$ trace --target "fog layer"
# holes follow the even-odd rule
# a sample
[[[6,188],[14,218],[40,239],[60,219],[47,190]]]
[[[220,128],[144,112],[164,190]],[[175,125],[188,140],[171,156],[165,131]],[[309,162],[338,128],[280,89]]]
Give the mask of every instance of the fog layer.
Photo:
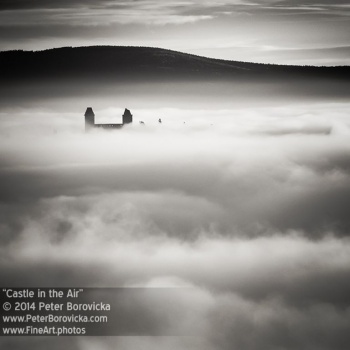
[[[12,349],[117,349],[341,349],[349,343],[350,250],[348,209],[350,204],[350,105],[346,102],[308,102],[200,108],[142,108],[139,100],[136,107],[128,106],[134,116],[134,124],[117,131],[84,133],[84,104],[78,114],[51,105],[21,108],[4,107],[1,113],[0,165],[1,253],[0,276],[3,286],[160,287],[190,287],[190,291],[171,305],[160,299],[147,300],[140,319],[151,320],[155,310],[162,310],[160,334],[186,334],[192,337],[50,338],[3,338],[0,344]],[[103,108],[101,101],[95,110],[98,122],[119,122],[124,106],[111,103]],[[129,312],[138,314],[137,306]]]

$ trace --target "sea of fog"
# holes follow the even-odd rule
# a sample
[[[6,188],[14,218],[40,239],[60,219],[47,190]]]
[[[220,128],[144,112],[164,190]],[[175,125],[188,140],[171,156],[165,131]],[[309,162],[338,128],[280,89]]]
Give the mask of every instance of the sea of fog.
[[[349,238],[350,218],[350,103],[346,101],[309,100],[272,103],[225,105],[215,104],[185,107],[161,106],[143,107],[141,102],[125,105],[120,100],[76,102],[61,100],[3,107],[0,111],[0,279],[3,285],[17,286],[136,287],[187,287],[189,291],[170,304],[161,298],[145,298],[130,306],[127,317],[133,314],[146,323],[152,323],[159,335],[187,335],[177,337],[165,336],[91,337],[44,338],[2,338],[0,344],[11,349],[85,349],[89,350],[180,349],[198,350],[225,349],[288,349],[326,350],[340,349],[350,342],[350,242]],[[97,122],[120,122],[125,106],[132,111],[134,123],[112,132],[99,131],[88,133],[84,132],[84,113],[87,106],[93,106]]]

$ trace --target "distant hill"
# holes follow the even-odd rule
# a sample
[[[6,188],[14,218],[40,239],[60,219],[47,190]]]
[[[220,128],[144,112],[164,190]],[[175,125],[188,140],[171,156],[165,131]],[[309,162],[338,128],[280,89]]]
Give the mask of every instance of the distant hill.
[[[350,81],[350,66],[334,67],[293,66],[249,63],[208,58],[164,49],[143,47],[99,46],[92,47],[80,47],[74,48],[68,47],[39,51],[10,51],[0,52],[0,80],[4,83],[24,81],[29,81],[82,80],[123,81],[134,81],[209,80],[259,80],[268,81],[280,80],[327,79],[343,81]]]

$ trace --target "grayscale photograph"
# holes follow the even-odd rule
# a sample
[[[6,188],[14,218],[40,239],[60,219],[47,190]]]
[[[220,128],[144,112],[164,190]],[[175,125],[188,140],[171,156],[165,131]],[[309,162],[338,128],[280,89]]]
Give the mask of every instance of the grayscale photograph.
[[[0,349],[9,350],[343,350],[350,348],[350,6],[349,0],[45,0],[0,0]]]

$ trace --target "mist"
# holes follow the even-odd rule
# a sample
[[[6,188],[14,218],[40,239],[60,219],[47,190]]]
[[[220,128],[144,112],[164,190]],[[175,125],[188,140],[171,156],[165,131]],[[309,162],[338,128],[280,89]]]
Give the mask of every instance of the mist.
[[[233,96],[195,97],[166,93],[158,102],[141,93],[125,99],[119,94],[115,99],[102,93],[91,98],[79,93],[72,96],[16,98],[16,106],[3,99],[0,114],[0,190],[1,252],[0,277],[3,285],[19,286],[144,287],[187,287],[190,291],[170,305],[161,299],[144,299],[142,319],[151,320],[155,310],[161,310],[159,323],[153,324],[161,335],[184,334],[178,337],[45,338],[3,338],[0,344],[15,349],[67,348],[72,349],[332,349],[345,347],[349,342],[350,249],[348,208],[350,204],[350,103],[342,99],[272,97],[248,102]],[[93,107],[97,122],[120,122],[125,106],[132,111],[134,122],[121,130],[84,132],[84,113],[87,106]],[[136,306],[129,312],[134,315],[139,312]]]

